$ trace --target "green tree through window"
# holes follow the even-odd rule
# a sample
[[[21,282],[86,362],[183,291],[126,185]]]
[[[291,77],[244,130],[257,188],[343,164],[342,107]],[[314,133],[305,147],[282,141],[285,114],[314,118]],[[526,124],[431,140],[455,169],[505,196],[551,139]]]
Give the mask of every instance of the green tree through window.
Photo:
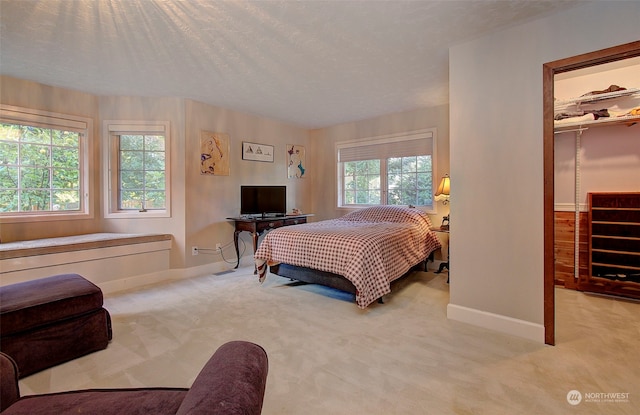
[[[347,204],[381,204],[380,179],[380,160],[365,160],[360,161],[348,162],[344,163],[344,177],[345,199]]]
[[[0,123],[0,213],[11,213],[35,211],[79,211],[81,207],[81,188],[80,184],[81,170],[81,133],[61,129],[45,128],[24,124]]]
[[[397,157],[382,159],[352,161],[343,163],[344,205],[377,205],[381,204],[396,205],[406,205],[427,206],[433,204],[432,163],[432,155],[423,155],[419,156]]]
[[[437,132],[435,128],[430,128],[368,138],[337,142],[336,147],[337,173],[337,203],[339,207],[355,208],[373,205],[413,205],[428,210],[434,209],[433,183],[434,177],[435,144]]]
[[[429,154],[428,156],[415,156],[391,158],[387,159],[387,177],[388,189],[387,204],[392,205],[413,205],[420,206],[431,205],[433,201],[432,198],[433,191],[432,182],[432,158]]]
[[[119,208],[123,210],[149,210],[164,209],[166,204],[165,187],[165,137],[161,135],[119,135]]]

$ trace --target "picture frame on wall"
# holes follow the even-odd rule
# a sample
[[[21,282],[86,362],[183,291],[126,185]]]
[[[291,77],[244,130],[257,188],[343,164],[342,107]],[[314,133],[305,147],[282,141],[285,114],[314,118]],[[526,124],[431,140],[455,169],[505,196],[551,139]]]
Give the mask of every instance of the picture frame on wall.
[[[242,159],[245,160],[267,162],[274,162],[274,146],[270,145],[256,143],[250,142],[242,142]]]
[[[306,157],[305,150],[304,146],[298,145],[287,144],[287,174],[288,178],[293,179],[304,178],[306,170]]]
[[[230,174],[229,151],[229,135],[225,133],[217,133],[205,131],[201,131],[200,173],[204,175],[218,175],[227,176]]]

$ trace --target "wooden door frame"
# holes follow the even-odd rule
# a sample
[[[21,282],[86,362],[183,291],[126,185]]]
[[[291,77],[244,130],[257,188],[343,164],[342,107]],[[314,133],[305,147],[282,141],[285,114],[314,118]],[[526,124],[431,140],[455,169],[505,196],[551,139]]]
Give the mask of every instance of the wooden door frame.
[[[555,345],[555,269],[554,246],[555,235],[554,216],[554,89],[554,78],[555,74],[566,72],[634,57],[640,56],[640,40],[621,45],[543,64],[543,136],[544,214],[544,312],[545,344]]]

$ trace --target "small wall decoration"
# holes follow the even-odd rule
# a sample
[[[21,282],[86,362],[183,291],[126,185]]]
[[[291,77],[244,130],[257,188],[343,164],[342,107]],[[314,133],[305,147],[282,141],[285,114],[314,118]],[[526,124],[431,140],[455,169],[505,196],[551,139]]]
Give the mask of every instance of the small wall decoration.
[[[261,144],[249,142],[243,142],[242,153],[242,159],[245,160],[257,161],[268,162],[274,162],[274,147],[270,145]]]
[[[201,174],[216,175],[223,175],[228,176],[230,172],[229,165],[229,135],[224,133],[216,133],[201,131],[201,147],[200,168]]]
[[[288,174],[288,178],[303,178],[305,173],[306,166],[305,155],[305,147],[298,145],[292,145],[288,144],[287,147]]]

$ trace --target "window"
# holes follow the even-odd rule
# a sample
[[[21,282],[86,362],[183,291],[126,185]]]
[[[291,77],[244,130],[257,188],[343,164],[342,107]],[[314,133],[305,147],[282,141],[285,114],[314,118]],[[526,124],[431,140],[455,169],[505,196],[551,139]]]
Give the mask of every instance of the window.
[[[355,207],[371,205],[414,205],[433,209],[433,179],[434,169],[433,162],[435,129],[360,141],[337,143],[337,149],[339,194],[338,205],[342,207]]]
[[[67,219],[73,215],[86,217],[88,213],[88,178],[87,159],[88,135],[91,128],[91,120],[84,118],[3,105],[0,108],[0,217],[17,221],[44,218],[51,220],[57,217]]]
[[[118,194],[119,210],[158,209],[165,209],[165,141],[163,135],[138,135],[122,134],[117,137],[117,144],[119,149],[118,160],[119,179]]]
[[[107,206],[107,216],[140,216],[140,214],[149,214],[157,216],[168,216],[169,208],[169,178],[168,123],[156,124],[128,122],[107,121],[105,130],[109,148],[108,154],[109,160],[105,163],[108,167]]]

